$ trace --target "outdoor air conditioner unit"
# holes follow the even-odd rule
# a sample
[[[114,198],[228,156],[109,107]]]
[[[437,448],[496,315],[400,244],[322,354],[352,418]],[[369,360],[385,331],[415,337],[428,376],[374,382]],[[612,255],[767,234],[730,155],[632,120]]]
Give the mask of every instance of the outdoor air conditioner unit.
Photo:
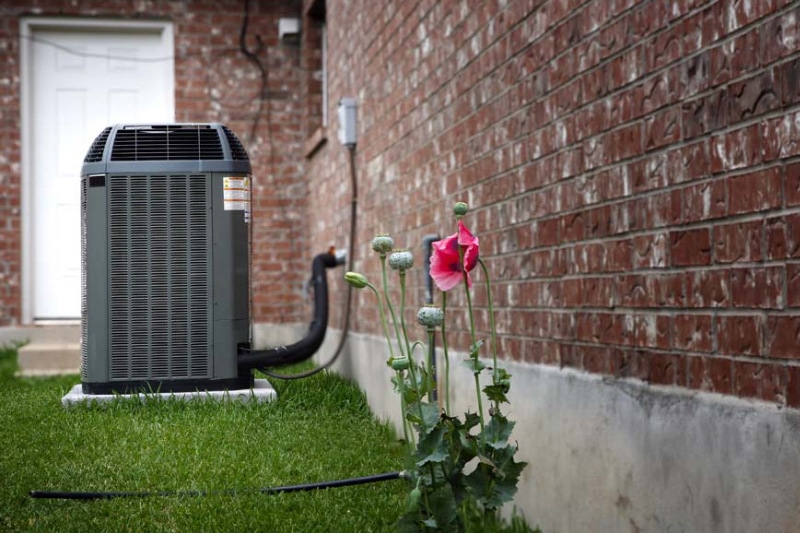
[[[229,129],[219,124],[171,124],[167,125],[118,125],[106,128],[93,142],[84,160],[81,179],[82,257],[82,391],[87,394],[125,393],[147,391],[176,392],[249,388],[253,383],[252,375],[237,368],[237,353],[249,349],[248,236],[250,161],[241,143]]]

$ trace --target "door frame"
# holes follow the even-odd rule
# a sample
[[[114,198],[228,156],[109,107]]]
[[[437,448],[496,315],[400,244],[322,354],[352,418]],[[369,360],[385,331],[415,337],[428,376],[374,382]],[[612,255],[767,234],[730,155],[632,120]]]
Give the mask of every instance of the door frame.
[[[20,39],[19,44],[20,56],[20,83],[19,87],[20,107],[20,126],[21,230],[21,265],[20,278],[22,297],[22,324],[45,324],[54,322],[46,320],[34,320],[34,290],[35,282],[33,272],[35,261],[33,246],[33,227],[35,215],[33,207],[34,183],[34,174],[32,170],[33,144],[33,118],[32,69],[34,34],[38,31],[80,30],[142,32],[158,34],[168,57],[173,58],[173,67],[165,72],[167,79],[166,90],[163,96],[168,106],[174,109],[175,97],[174,38],[173,22],[165,20],[151,20],[147,21],[98,18],[36,17],[20,17]]]

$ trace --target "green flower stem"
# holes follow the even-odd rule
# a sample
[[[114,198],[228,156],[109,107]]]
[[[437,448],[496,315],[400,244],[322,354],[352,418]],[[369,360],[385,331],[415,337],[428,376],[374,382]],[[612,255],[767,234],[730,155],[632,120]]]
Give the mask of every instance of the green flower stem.
[[[392,360],[394,356],[392,345],[391,337],[389,336],[387,323],[386,318],[378,291],[372,284],[368,283],[367,282],[367,286],[372,290],[376,297],[378,304],[379,313],[384,334],[388,344],[390,356]]]
[[[497,370],[498,366],[497,362],[498,354],[497,339],[493,308],[493,302],[491,288],[491,283],[488,269],[483,261],[479,257],[478,262],[481,266],[486,278],[486,285],[489,315],[493,363],[493,370],[492,375],[493,381],[493,385],[497,385]],[[499,402],[495,402],[495,409],[499,407]]]
[[[382,285],[385,301],[390,313],[398,344],[402,356],[403,354],[403,349],[400,332],[394,310],[389,297],[386,264],[386,255],[381,253],[380,257],[382,274]],[[410,357],[410,353],[404,354]]]
[[[471,296],[467,280],[467,274],[464,270],[464,284],[468,308],[468,312],[470,323],[470,329],[473,348],[471,351],[474,351],[474,362],[477,363],[478,356],[478,352],[476,348],[477,342]],[[484,414],[482,404],[482,394],[480,386],[479,373],[473,371],[474,378],[475,382],[479,417],[481,429],[481,434],[483,435],[485,427]]]
[[[409,453],[413,453],[415,446],[415,442],[412,440],[413,434],[410,434],[408,421],[406,417],[405,388],[405,379],[401,370],[396,370],[396,377],[398,381],[398,388],[400,392],[401,410],[401,415],[403,426],[404,438],[409,449]]]
[[[442,292],[442,311],[445,317],[441,325],[441,334],[445,366],[445,385],[444,389],[445,403],[445,412],[448,417],[450,414],[450,401],[449,386],[450,364],[448,352],[448,347],[446,333],[446,314],[447,292]]]
[[[405,305],[406,293],[405,274],[405,270],[399,270],[400,285],[401,291],[400,320],[402,335],[405,342],[407,356],[411,359],[412,355],[405,322]]]
[[[430,382],[428,394],[428,399],[430,403],[436,400],[439,406],[439,410],[441,411],[441,402],[438,398],[438,395],[434,393],[438,387],[437,381],[433,369],[435,368],[435,364],[434,360],[435,356],[434,349],[431,349],[433,346],[435,327],[427,327],[428,339],[428,352],[427,357],[428,373]]]
[[[413,360],[409,360],[409,370],[416,393],[416,406],[419,412],[420,422],[420,426],[423,434],[427,434],[427,427],[425,424],[421,403],[422,398],[419,392],[418,382],[415,369],[415,364]]]
[[[459,246],[459,256],[462,267],[462,276],[468,308],[472,346],[470,351],[475,354],[472,360],[477,364],[478,355],[474,316],[470,291],[469,286],[468,274],[464,265],[464,250]],[[482,403],[482,392],[480,386],[480,382],[478,372],[473,371],[475,383],[479,417],[481,429],[481,436],[484,433],[485,425]]]

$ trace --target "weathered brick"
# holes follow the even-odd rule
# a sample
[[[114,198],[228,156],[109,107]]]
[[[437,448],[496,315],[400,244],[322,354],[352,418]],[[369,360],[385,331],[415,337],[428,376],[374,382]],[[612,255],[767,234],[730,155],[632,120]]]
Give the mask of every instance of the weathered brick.
[[[673,347],[680,350],[684,350],[694,352],[703,352],[710,353],[713,349],[713,339],[712,316],[707,314],[698,315],[692,314],[678,314],[673,319],[674,340]]]
[[[767,352],[769,356],[778,358],[795,359],[800,359],[800,316],[790,315],[776,315],[768,317],[767,326],[767,342],[768,348]]]
[[[756,221],[717,225],[713,227],[714,243],[714,257],[716,262],[720,263],[761,261],[763,257],[762,245],[763,221]]]
[[[711,250],[710,233],[707,228],[693,230],[675,231],[669,233],[670,241],[670,260],[672,266],[680,266],[707,265],[711,263]]]
[[[782,182],[781,167],[771,168],[733,177],[729,178],[729,188],[732,192],[730,196],[730,215],[756,212],[780,207],[782,203]]]

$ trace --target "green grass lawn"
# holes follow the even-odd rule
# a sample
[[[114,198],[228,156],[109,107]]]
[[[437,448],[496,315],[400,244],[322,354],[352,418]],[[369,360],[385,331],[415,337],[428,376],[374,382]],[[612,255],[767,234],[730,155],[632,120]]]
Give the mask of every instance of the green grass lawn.
[[[16,363],[15,349],[0,347],[0,531],[295,531],[302,532],[391,531],[406,502],[407,482],[397,480],[359,486],[300,493],[265,495],[247,489],[332,480],[402,470],[402,450],[390,428],[374,419],[360,390],[336,375],[324,373],[299,381],[274,383],[280,398],[271,404],[157,402],[119,402],[103,407],[62,408],[60,398],[79,380],[78,376],[43,379],[12,378]],[[85,501],[45,500],[30,499],[30,490],[89,491],[226,491],[237,488],[237,495],[177,496]]]

